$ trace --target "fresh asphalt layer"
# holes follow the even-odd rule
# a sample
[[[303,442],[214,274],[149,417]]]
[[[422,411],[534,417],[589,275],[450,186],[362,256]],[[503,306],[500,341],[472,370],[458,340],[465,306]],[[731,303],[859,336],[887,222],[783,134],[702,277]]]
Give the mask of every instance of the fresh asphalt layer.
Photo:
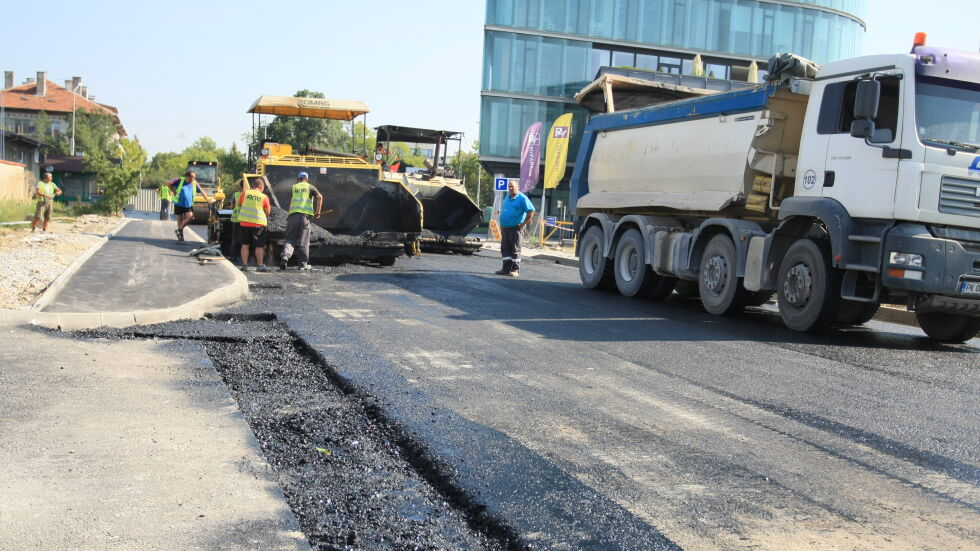
[[[932,344],[913,328],[884,323],[808,336],[787,331],[773,313],[756,309],[728,319],[707,315],[696,301],[677,298],[661,303],[580,289],[576,269],[543,262],[526,261],[519,279],[492,276],[500,260],[487,252],[471,257],[428,255],[420,259],[400,259],[392,269],[357,264],[298,273],[249,274],[254,299],[232,311],[276,313],[348,382],[378,401],[380,409],[428,445],[421,451],[488,515],[511,527],[529,544],[541,549],[645,549],[676,544],[686,549],[810,548],[927,549],[972,547],[980,538],[980,377],[980,347],[977,340],[958,346]]]
[[[217,261],[203,266],[193,257],[188,256],[188,252],[202,246],[202,242],[190,240],[179,243],[174,236],[175,222],[132,220],[124,227],[69,279],[54,299],[44,308],[43,312],[126,312],[162,309],[184,304],[203,296],[212,290],[235,283],[235,272],[222,268]]]

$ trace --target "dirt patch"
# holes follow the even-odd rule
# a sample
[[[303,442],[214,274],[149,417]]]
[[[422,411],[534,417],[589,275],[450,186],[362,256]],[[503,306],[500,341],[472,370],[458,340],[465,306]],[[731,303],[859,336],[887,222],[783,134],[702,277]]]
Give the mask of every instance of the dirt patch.
[[[25,309],[70,265],[93,247],[99,245],[107,234],[122,223],[120,218],[86,215],[75,219],[56,219],[50,223],[48,232],[32,232],[29,225],[7,226],[0,230],[0,271],[4,276],[0,281],[0,308]]]

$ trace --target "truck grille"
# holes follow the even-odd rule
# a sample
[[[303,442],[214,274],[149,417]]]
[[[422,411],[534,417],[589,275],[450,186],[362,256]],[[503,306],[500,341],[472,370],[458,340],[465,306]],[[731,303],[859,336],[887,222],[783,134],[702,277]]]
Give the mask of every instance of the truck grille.
[[[945,213],[968,216],[980,217],[980,181],[949,177],[942,178],[939,202],[939,211]]]

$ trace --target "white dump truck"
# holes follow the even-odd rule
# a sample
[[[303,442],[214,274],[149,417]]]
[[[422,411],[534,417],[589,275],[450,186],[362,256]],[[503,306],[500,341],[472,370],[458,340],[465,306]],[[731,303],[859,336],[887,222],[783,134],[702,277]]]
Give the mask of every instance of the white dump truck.
[[[579,248],[581,282],[587,288],[615,287],[622,295],[665,297],[674,290],[699,296],[707,312],[720,315],[735,313],[747,304],[764,304],[775,292],[782,321],[792,330],[814,331],[832,324],[861,324],[871,319],[881,303],[900,304],[913,311],[926,335],[941,342],[963,342],[977,335],[980,325],[980,54],[926,46],[918,34],[910,55],[877,55],[832,62],[820,67],[793,56],[775,56],[770,62],[768,83],[748,90],[719,93],[633,110],[590,116],[572,177],[572,197],[582,221]]]

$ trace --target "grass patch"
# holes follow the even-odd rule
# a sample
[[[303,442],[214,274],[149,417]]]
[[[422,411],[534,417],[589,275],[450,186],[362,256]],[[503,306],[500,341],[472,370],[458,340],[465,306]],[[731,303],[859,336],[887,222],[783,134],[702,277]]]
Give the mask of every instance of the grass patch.
[[[24,221],[33,216],[36,206],[36,201],[30,200],[5,200],[0,202],[0,222],[5,222]],[[77,206],[69,206],[61,202],[55,201],[53,209],[52,217],[63,218],[67,217],[72,218],[82,214],[91,213],[92,209],[89,205]]]

